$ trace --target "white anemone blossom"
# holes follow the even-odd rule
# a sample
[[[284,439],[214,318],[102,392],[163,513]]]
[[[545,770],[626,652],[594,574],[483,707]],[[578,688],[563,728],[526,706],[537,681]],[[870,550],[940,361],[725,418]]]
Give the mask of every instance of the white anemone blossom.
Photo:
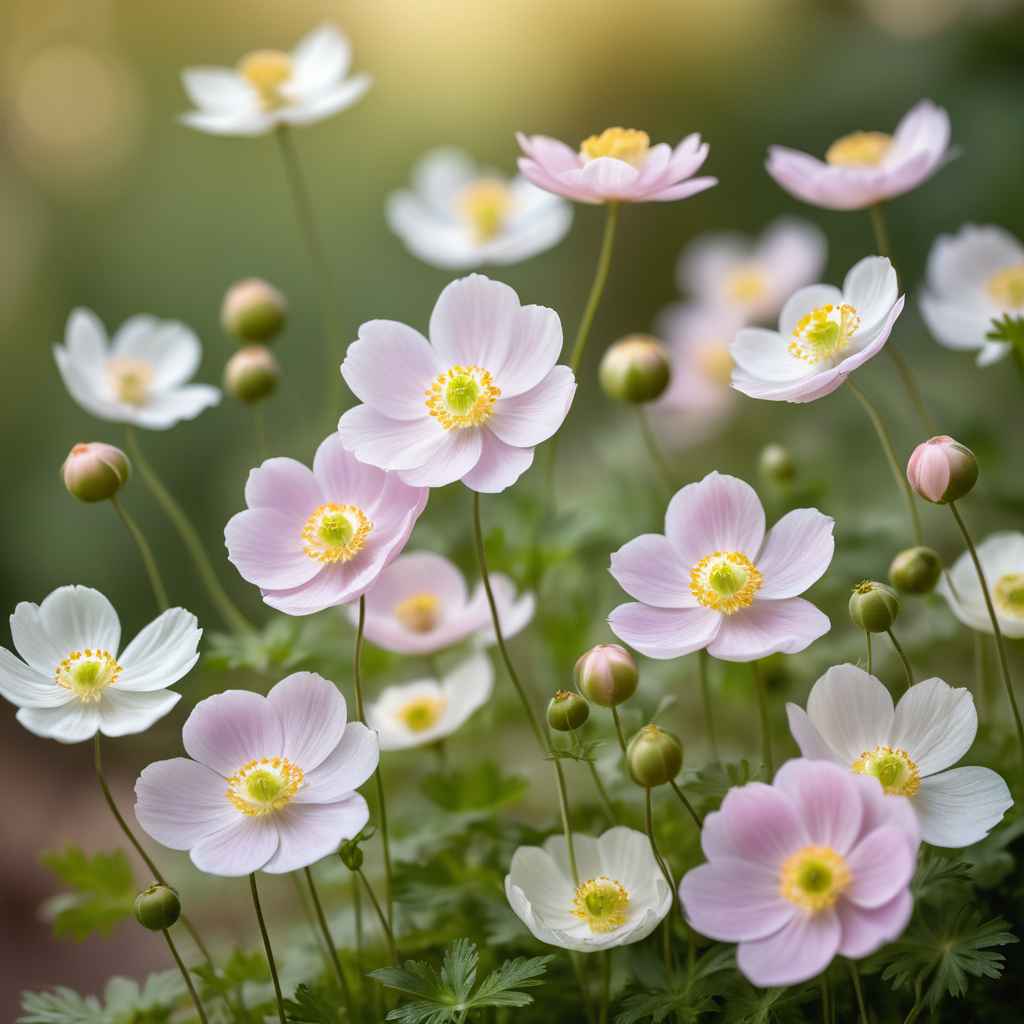
[[[1024,638],[1024,532],[1001,531],[989,536],[977,546],[977,554],[983,570],[1001,632],[1007,637]],[[973,630],[991,634],[993,630],[978,577],[969,553],[965,551],[956,561],[950,571],[941,578],[936,590],[946,601],[958,620]]]
[[[326,24],[309,33],[290,53],[271,49],[253,51],[242,58],[235,68],[207,67],[188,68],[181,74],[185,90],[197,109],[184,114],[181,119],[184,124],[209,134],[257,137],[283,125],[305,125],[330,117],[358,101],[371,85],[370,76],[363,74],[347,77],[351,61],[351,47],[346,37],[334,26]]]
[[[18,707],[17,720],[33,734],[67,743],[83,742],[99,732],[110,737],[143,732],[171,710],[181,696],[166,689],[186,675],[197,662],[201,633],[194,615],[181,608],[168,609],[143,629],[120,653],[121,627],[117,613],[105,595],[85,586],[62,586],[38,604],[20,602],[9,620],[14,646],[21,658],[0,647],[0,695]]]
[[[200,363],[201,347],[196,335],[182,323],[141,315],[126,320],[108,343],[106,329],[92,310],[77,309],[70,314],[65,333],[65,344],[54,346],[54,356],[62,378],[72,398],[86,411],[101,419],[157,430],[167,429],[181,421],[195,418],[204,410],[219,403],[221,394],[217,388],[203,384],[188,384]]]

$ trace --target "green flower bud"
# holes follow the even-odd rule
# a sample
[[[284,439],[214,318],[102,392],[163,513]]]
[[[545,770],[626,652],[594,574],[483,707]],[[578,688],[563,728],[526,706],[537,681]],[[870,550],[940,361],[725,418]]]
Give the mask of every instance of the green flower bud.
[[[226,332],[245,342],[267,342],[277,335],[285,322],[288,302],[279,290],[261,279],[252,278],[240,281],[231,286],[224,298],[221,311],[222,326]]]
[[[637,404],[650,402],[658,398],[667,388],[671,375],[671,366],[668,352],[658,339],[644,335],[630,335],[613,344],[604,354],[599,367],[599,380],[604,391],[611,399]]]
[[[789,452],[786,448],[778,444],[769,444],[763,448],[760,454],[758,467],[760,475],[766,482],[778,485],[785,485],[791,483],[796,477],[796,465]]]
[[[67,491],[81,501],[91,503],[112,498],[127,481],[130,475],[130,463],[124,452],[113,446],[99,442],[74,444],[62,467],[62,475]]]
[[[356,837],[356,839],[343,841],[338,852],[341,859],[344,864],[349,870],[354,872],[360,870],[363,864],[364,856],[360,845],[361,837]]]
[[[156,931],[166,930],[176,923],[181,913],[181,904],[177,892],[168,886],[162,884],[154,883],[137,895],[134,904],[134,914],[139,923],[149,930]]]
[[[895,621],[900,609],[900,602],[895,590],[887,585],[873,581],[863,581],[854,588],[849,601],[849,613],[854,624],[865,631],[872,633],[882,633],[890,629]]]
[[[583,726],[589,718],[590,708],[589,703],[579,694],[563,690],[558,690],[549,703],[547,710],[547,721],[550,728],[560,732],[570,732]]]
[[[683,750],[679,739],[652,723],[640,729],[631,739],[627,747],[627,762],[631,776],[636,783],[645,788],[652,788],[673,781],[683,767]]]
[[[228,362],[225,369],[224,382],[225,389],[236,398],[247,403],[254,403],[267,397],[275,390],[280,374],[280,369],[275,358],[269,349],[261,345],[251,345],[239,349]]]
[[[896,555],[889,567],[889,578],[896,590],[908,594],[923,595],[931,592],[941,577],[943,565],[939,554],[929,547],[919,546],[904,550]]]
[[[622,646],[615,644],[597,644],[577,660],[574,671],[576,684],[580,693],[590,701],[604,707],[616,706],[628,700],[636,691],[638,683],[638,668],[632,655]]]

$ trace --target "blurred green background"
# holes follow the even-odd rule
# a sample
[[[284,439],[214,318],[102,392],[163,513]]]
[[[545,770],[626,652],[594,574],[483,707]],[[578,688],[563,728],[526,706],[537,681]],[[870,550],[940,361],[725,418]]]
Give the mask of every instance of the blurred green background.
[[[217,323],[222,292],[237,277],[264,276],[288,293],[292,316],[277,349],[286,377],[266,410],[269,451],[309,461],[322,433],[309,414],[324,394],[318,302],[273,139],[217,139],[187,130],[175,120],[187,107],[178,76],[184,65],[229,64],[254,47],[288,47],[323,19],[335,20],[353,39],[354,67],[375,76],[368,98],[340,116],[296,133],[350,339],[364,320],[386,316],[424,328],[434,300],[451,275],[417,263],[384,225],[384,202],[423,151],[438,144],[457,144],[498,168],[514,169],[516,129],[576,140],[616,124],[645,129],[658,142],[699,130],[712,145],[706,169],[721,185],[689,201],[627,208],[580,390],[560,451],[562,503],[599,527],[561,569],[581,606],[545,605],[547,653],[535,653],[528,635],[516,648],[535,662],[537,694],[561,684],[572,663],[554,635],[606,640],[603,617],[620,597],[603,572],[608,551],[658,523],[663,502],[630,417],[607,404],[596,387],[595,362],[609,340],[649,328],[658,309],[675,298],[674,259],[687,240],[712,227],[756,232],[781,212],[807,216],[829,235],[829,281],[874,249],[868,216],[801,209],[762,170],[766,147],[775,141],[820,154],[834,138],[857,128],[887,130],[924,95],[950,110],[959,159],[888,211],[896,264],[911,298],[894,337],[920,376],[940,426],[981,455],[983,480],[968,509],[977,533],[1024,526],[1022,383],[1009,362],[981,372],[968,356],[942,350],[925,334],[913,297],[933,237],[969,221],[998,223],[1024,234],[1024,18],[1013,0],[637,0],[619,5],[582,0],[375,0],[358,3],[182,0],[173,5],[89,0],[7,0],[0,15],[3,117],[0,123],[0,305],[6,398],[0,406],[6,498],[0,504],[0,605],[6,612],[65,583],[88,583],[112,597],[129,636],[153,616],[151,594],[134,552],[109,507],[78,506],[64,491],[57,471],[70,445],[83,439],[123,443],[119,426],[95,421],[67,398],[50,353],[73,306],[91,306],[111,328],[139,311],[185,321],[205,342],[201,380],[217,383],[232,346]],[[6,800],[0,859],[0,1018],[12,1018],[18,990],[65,982],[92,991],[112,972],[135,974],[164,962],[161,941],[124,925],[112,939],[77,947],[51,940],[37,909],[54,887],[37,854],[72,840],[91,850],[120,845],[91,778],[87,746],[65,748],[23,733],[5,704],[0,719]],[[840,556],[819,596],[837,628],[783,685],[802,697],[821,664],[860,653],[842,611],[848,587],[861,576],[881,577],[904,532],[901,505],[863,413],[843,391],[808,407],[739,401],[737,416],[720,437],[685,452],[677,462],[680,483],[716,468],[754,480],[758,452],[768,440],[789,445],[818,504],[839,520]],[[143,437],[148,454],[197,522],[228,588],[250,616],[264,620],[258,596],[223,559],[222,524],[241,507],[245,473],[258,459],[252,412],[227,400],[195,421]],[[524,265],[488,272],[514,285],[523,300],[554,307],[572,336],[589,287],[602,223],[601,211],[580,206],[568,241]],[[197,695],[248,681],[205,671],[185,684],[190,697],[152,733],[108,745],[112,776],[123,800],[144,763],[178,752],[177,729]],[[214,629],[221,628],[167,522],[136,479],[124,497],[155,546],[172,595]],[[468,504],[460,488],[435,495],[412,544],[466,555]],[[970,646],[944,647],[953,620],[935,604],[920,607],[922,656],[949,677],[969,669]],[[857,379],[887,409],[902,455],[920,438],[886,360],[876,360]],[[540,473],[530,474],[513,495],[484,501],[499,566]],[[681,688],[673,725],[699,753],[702,740],[691,689]],[[249,918],[241,891],[205,910],[226,935]],[[925,508],[926,535],[947,558],[960,553],[947,515]],[[741,693],[732,697],[736,750],[750,742],[741,721],[752,712]],[[349,628],[329,615],[341,666],[349,658]],[[461,741],[466,755],[496,740],[480,727]],[[656,666],[651,677],[667,688],[685,673],[680,666]],[[370,675],[405,671],[381,658]],[[514,737],[497,738],[514,762]]]

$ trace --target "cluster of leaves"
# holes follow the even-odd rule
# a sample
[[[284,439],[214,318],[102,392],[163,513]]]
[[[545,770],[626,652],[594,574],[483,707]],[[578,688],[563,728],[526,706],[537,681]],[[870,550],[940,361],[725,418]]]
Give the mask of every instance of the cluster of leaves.
[[[99,852],[91,857],[75,846],[69,846],[63,850],[43,853],[41,861],[69,890],[54,897],[44,906],[44,913],[53,920],[54,935],[81,941],[93,934],[108,935],[118,923],[132,914],[137,889],[129,862],[121,850],[110,853]]]

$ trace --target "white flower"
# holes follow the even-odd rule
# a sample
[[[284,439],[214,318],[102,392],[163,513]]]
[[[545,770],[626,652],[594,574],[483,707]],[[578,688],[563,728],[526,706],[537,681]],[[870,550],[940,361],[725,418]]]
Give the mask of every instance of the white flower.
[[[649,936],[672,907],[673,895],[653,856],[647,835],[622,826],[610,829],[597,838],[576,834],[573,839],[580,886],[573,881],[563,835],[550,836],[542,847],[521,847],[515,851],[505,883],[506,895],[514,912],[539,941],[565,949],[589,953],[637,942]]]
[[[64,346],[54,346],[54,353],[59,371],[72,398],[86,411],[101,419],[131,424],[150,429],[168,429],[180,421],[194,418],[205,409],[220,402],[220,391],[212,386],[186,383],[197,370],[201,354],[200,343],[192,331],[183,324],[143,315],[130,318],[118,330],[109,344],[104,326],[94,313],[86,309],[75,309],[70,316],[66,328]]]
[[[1003,316],[1024,317],[1024,244],[1007,231],[997,226],[976,226],[967,224],[954,236],[942,235],[936,240],[929,255],[926,292],[921,300],[921,310],[927,325],[940,343],[949,348],[961,350],[977,350],[977,365],[988,366],[1008,354],[1012,347],[1009,343],[993,341],[985,336],[992,330],[992,320]]]
[[[197,662],[200,633],[195,616],[181,608],[172,608],[147,625],[120,654],[121,626],[116,612],[108,599],[95,590],[81,586],[64,586],[52,592],[41,604],[19,603],[9,621],[14,645],[22,660],[0,647],[0,695],[19,707],[17,721],[34,734],[67,743],[85,741],[99,732],[112,737],[142,732],[172,709],[181,696],[165,689],[185,676]]]
[[[493,689],[493,667],[489,657],[483,652],[477,652],[457,666],[441,680],[423,679],[385,688],[375,702],[367,708],[367,722],[378,734],[380,749],[386,751],[405,749],[427,745],[443,739],[461,727],[476,710],[486,703]]]
[[[457,149],[443,148],[428,152],[413,170],[413,187],[390,195],[387,208],[388,224],[415,256],[440,268],[467,269],[489,264],[517,263],[556,245],[566,235],[572,220],[572,206],[556,195],[537,188],[520,175],[510,180],[495,172],[478,168],[468,155]]]
[[[1024,532],[1003,531],[991,535],[977,546],[977,554],[984,573],[1001,631],[1008,637],[1024,638]],[[965,625],[974,630],[991,634],[993,630],[975,568],[969,554],[966,550],[957,560],[948,574],[944,574],[936,589],[948,603],[953,614]]]
[[[259,50],[248,54],[239,61],[236,69],[199,67],[186,69],[182,75],[184,87],[197,109],[182,116],[182,123],[209,134],[253,136],[264,134],[278,126],[309,124],[329,117],[354,104],[369,88],[371,78],[363,73],[346,79],[351,59],[351,49],[347,38],[333,25],[323,25],[305,37],[290,54],[275,50]]]
[[[918,819],[923,840],[937,847],[963,847],[982,840],[1013,804],[1007,785],[999,775],[985,767],[950,768],[966,754],[975,739],[977,715],[972,696],[967,689],[953,687],[934,677],[910,687],[895,707],[887,689],[879,680],[851,664],[831,668],[813,685],[805,712],[793,703],[786,704],[791,732],[806,759],[833,761],[857,773],[876,777],[887,794],[907,797]]]

